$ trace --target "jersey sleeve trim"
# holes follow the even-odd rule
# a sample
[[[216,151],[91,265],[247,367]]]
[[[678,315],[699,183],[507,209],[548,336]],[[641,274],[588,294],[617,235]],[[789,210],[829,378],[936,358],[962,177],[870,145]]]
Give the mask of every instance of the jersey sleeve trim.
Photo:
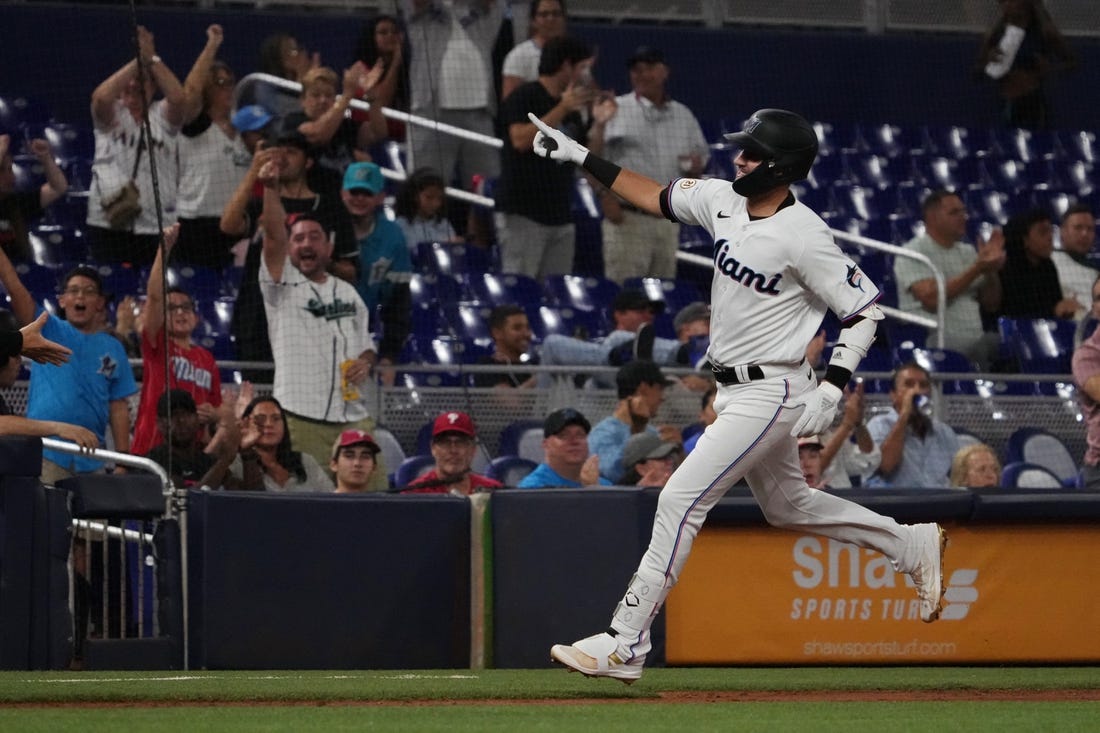
[[[679,219],[674,214],[671,201],[671,191],[676,182],[681,179],[677,178],[670,182],[670,184],[664,188],[660,195],[660,205],[662,213],[665,218],[675,223],[681,223]]]
[[[881,292],[877,292],[872,299],[857,309],[847,316],[840,319],[842,323],[849,323],[854,318],[861,315],[869,308],[877,303],[881,297]]]

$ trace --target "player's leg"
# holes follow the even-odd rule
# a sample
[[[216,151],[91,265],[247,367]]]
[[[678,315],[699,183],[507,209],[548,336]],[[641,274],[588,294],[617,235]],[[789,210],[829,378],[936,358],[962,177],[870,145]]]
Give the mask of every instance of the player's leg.
[[[547,335],[539,350],[540,364],[544,366],[607,366],[609,353],[615,348],[631,341],[635,337],[631,332],[616,330],[599,342],[594,342],[556,334]],[[544,388],[553,386],[554,376],[541,371],[538,376],[538,387]]]
[[[593,676],[607,676],[630,681],[640,677],[646,655],[651,647],[650,626],[686,562],[694,540],[710,509],[751,467],[765,457],[772,441],[786,388],[783,379],[737,387],[720,387],[715,405],[719,413],[717,421],[706,429],[694,449],[674,473],[660,493],[650,544],[613,615],[609,631],[566,645],[557,645],[551,649],[552,658],[578,671]]]
[[[768,460],[757,464],[746,475],[746,479],[769,524],[784,529],[809,532],[880,552],[892,561],[896,571],[912,575],[922,602],[921,614],[924,621],[933,621],[938,617],[944,588],[942,581],[942,560],[946,537],[937,524],[904,525],[847,499],[807,487],[798,461],[796,440],[787,434],[797,413],[788,413],[783,416],[780,439],[771,449]]]

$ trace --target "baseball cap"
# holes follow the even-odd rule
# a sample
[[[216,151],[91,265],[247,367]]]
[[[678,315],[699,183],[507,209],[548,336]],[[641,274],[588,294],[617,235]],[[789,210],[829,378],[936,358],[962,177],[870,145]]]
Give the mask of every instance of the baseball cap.
[[[168,418],[170,409],[172,413],[181,412],[186,412],[197,413],[197,407],[192,395],[186,391],[181,389],[171,389],[162,394],[157,403],[157,416],[161,418]]]
[[[657,364],[653,361],[638,359],[629,362],[621,367],[616,374],[616,383],[619,396],[632,394],[640,384],[647,384],[667,386],[674,383],[673,380],[667,379]]]
[[[452,411],[440,414],[435,420],[433,425],[432,434],[433,438],[446,433],[457,433],[472,437],[476,436],[474,425],[470,416],[463,412]]]
[[[564,408],[553,412],[547,416],[544,422],[544,436],[548,437],[556,435],[570,425],[577,425],[582,427],[586,434],[591,431],[591,424],[583,414],[573,408]]]
[[[369,162],[357,162],[349,165],[345,172],[343,180],[343,189],[348,191],[360,189],[368,190],[371,194],[376,194],[382,191],[384,187],[384,180],[379,166]]]
[[[237,110],[232,116],[231,121],[233,127],[242,132],[260,130],[270,123],[273,117],[265,108],[259,105],[248,105]]]
[[[805,446],[814,447],[821,449],[825,448],[819,435],[811,435],[798,438],[798,447],[800,448]]]
[[[643,310],[649,310],[657,314],[662,313],[666,307],[664,301],[650,299],[643,291],[635,289],[623,289],[618,292],[612,302],[612,311]]]
[[[375,456],[380,452],[380,448],[369,433],[356,429],[350,429],[342,432],[334,443],[332,451],[332,459],[336,458],[338,453],[341,448],[357,445],[366,445]]]
[[[710,307],[705,303],[700,301],[696,301],[685,306],[678,311],[673,320],[673,324],[674,330],[678,331],[682,326],[692,322],[704,320],[709,321],[710,315]]]
[[[666,63],[665,57],[662,51],[656,48],[647,45],[643,45],[636,48],[634,52],[627,58],[627,69],[631,68],[638,63],[662,64]]]
[[[644,431],[630,437],[624,446],[622,456],[622,463],[624,470],[629,470],[639,463],[646,460],[663,458],[679,450],[680,446],[674,443],[663,441],[658,434],[650,431]]]

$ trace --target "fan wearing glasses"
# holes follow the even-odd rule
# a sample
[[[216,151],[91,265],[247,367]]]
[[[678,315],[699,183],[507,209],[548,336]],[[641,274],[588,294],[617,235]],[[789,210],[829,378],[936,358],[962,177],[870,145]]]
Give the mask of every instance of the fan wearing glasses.
[[[517,87],[526,82],[536,81],[538,77],[538,68],[542,50],[548,40],[565,36],[567,23],[564,0],[532,0],[529,12],[528,38],[514,47],[504,58],[502,69],[501,90],[501,101],[507,98]]]
[[[182,287],[172,286],[164,290],[164,260],[171,255],[178,243],[181,225],[176,224],[164,230],[164,246],[156,255],[147,283],[141,346],[143,373],[142,391],[136,419],[132,449],[134,455],[144,455],[166,440],[158,428],[156,404],[167,388],[186,391],[194,400],[199,424],[196,438],[200,445],[205,445],[208,435],[207,428],[219,423],[227,424],[232,416],[223,414],[220,376],[212,353],[192,341],[192,335],[200,320],[192,296]],[[169,370],[166,374],[165,353],[167,349]]]
[[[103,446],[109,426],[115,451],[128,452],[130,445],[130,424],[128,398],[138,391],[122,342],[99,328],[106,300],[100,274],[93,266],[77,265],[62,279],[58,302],[65,319],[49,317],[41,328],[41,336],[72,350],[72,355],[67,362],[60,364],[32,364],[26,416],[32,420],[64,422],[89,429]],[[21,282],[6,254],[0,250],[0,284],[8,293],[17,322],[24,326],[31,323],[45,311]],[[41,481],[46,484],[81,473],[95,473],[104,471],[103,461],[84,455],[75,455],[44,449]]]

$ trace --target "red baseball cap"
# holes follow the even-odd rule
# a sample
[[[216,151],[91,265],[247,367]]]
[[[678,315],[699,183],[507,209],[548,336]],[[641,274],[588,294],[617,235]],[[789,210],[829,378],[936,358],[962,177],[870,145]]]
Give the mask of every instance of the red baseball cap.
[[[471,437],[476,437],[476,434],[473,422],[469,415],[463,412],[452,411],[440,414],[434,422],[432,433],[433,438],[445,433],[459,433]]]
[[[344,430],[333,444],[332,457],[334,460],[341,448],[356,445],[366,445],[375,456],[380,452],[380,448],[369,433],[356,429]]]

